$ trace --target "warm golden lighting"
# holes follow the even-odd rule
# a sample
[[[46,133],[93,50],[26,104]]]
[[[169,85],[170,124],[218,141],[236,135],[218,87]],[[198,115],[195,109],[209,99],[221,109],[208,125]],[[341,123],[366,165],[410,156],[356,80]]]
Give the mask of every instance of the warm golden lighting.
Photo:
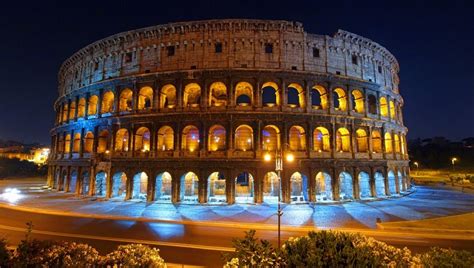
[[[457,160],[458,162],[458,159],[454,157],[451,159],[452,165],[454,165]]]
[[[292,153],[288,153],[286,156],[286,160],[289,162],[293,162],[295,158],[293,154]]]
[[[419,165],[418,162],[414,162],[414,165],[418,168]]]
[[[270,154],[268,153],[267,152],[264,156],[264,160],[268,162],[269,161],[271,161],[271,157],[272,158]]]

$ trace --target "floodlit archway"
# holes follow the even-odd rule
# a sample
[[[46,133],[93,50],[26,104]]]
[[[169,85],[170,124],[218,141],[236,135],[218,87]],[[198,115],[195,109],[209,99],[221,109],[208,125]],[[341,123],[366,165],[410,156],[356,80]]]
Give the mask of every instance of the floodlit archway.
[[[78,104],[78,108],[77,117],[80,118],[85,116],[85,106],[86,102],[85,97],[84,99],[83,97],[79,99]]]
[[[280,148],[280,133],[279,128],[273,125],[268,125],[263,128],[262,132],[263,146],[263,150],[268,151],[275,151]]]
[[[371,114],[377,114],[377,108],[376,97],[374,95],[370,94],[369,94],[367,98],[368,98],[368,112]]]
[[[305,99],[305,93],[301,85],[300,85],[296,83],[292,83],[288,85],[287,90],[287,98],[288,98],[287,102],[290,107],[299,107],[303,108],[306,106]]]
[[[67,178],[67,171],[63,169],[63,170],[60,177],[59,182],[58,190],[61,191],[65,191],[66,184]]]
[[[92,153],[93,150],[94,136],[92,132],[87,132],[85,136],[84,147],[84,152],[87,153]]]
[[[149,129],[145,127],[141,127],[136,131],[135,138],[135,151],[139,151],[146,152],[150,151],[150,141],[151,135]]]
[[[304,128],[300,126],[292,126],[289,131],[289,147],[291,151],[306,151],[306,134]]]
[[[97,145],[97,153],[103,153],[107,151],[108,147],[108,143],[109,131],[107,130],[102,130],[99,134]]]
[[[247,82],[239,82],[235,87],[235,91],[236,105],[239,106],[248,106],[252,105],[253,101],[253,88],[251,84]]]
[[[389,190],[391,195],[397,194],[396,187],[396,180],[394,172],[391,169],[388,173],[388,180]]]
[[[147,86],[148,87],[142,87],[139,92],[138,99],[138,110],[142,110],[151,109],[153,104],[153,90],[152,88]]]
[[[82,195],[86,196],[89,195],[90,187],[90,177],[89,172],[86,171],[82,173]]]
[[[106,189],[107,173],[104,172],[104,171],[100,171],[102,172],[97,173],[95,179],[94,195],[100,197],[105,197],[106,195],[107,190]]]
[[[372,133],[372,140],[373,152],[378,153],[382,153],[382,140],[380,132],[377,130],[373,130]]]
[[[195,152],[193,151],[199,150],[200,137],[199,136],[199,131],[197,127],[190,125],[184,128],[182,132],[182,149],[191,152]]]
[[[115,198],[120,198],[125,199],[127,191],[127,177],[125,173],[123,172],[118,172],[113,175],[112,180],[112,197]]]
[[[364,97],[363,93],[359,90],[353,90],[352,93],[353,108],[355,112],[360,113],[364,113],[365,109],[364,104]]]
[[[192,172],[188,172],[181,177],[180,186],[180,198],[181,202],[186,203],[198,203],[199,187],[199,180],[196,174]]]
[[[127,129],[121,128],[123,129],[119,129],[116,133],[115,140],[115,151],[120,152],[127,152],[129,149],[129,133]]]
[[[398,135],[396,134],[394,134],[395,151],[395,153],[399,153],[401,152],[400,147],[400,139]]]
[[[354,198],[353,189],[353,180],[351,175],[347,172],[341,172],[339,176],[339,192],[340,200],[350,200]]]
[[[89,97],[88,108],[87,114],[89,115],[93,115],[97,114],[98,97],[97,95],[93,95]]]
[[[76,133],[74,134],[73,147],[73,153],[78,153],[80,152],[81,144],[81,135],[80,133]]]
[[[315,109],[327,109],[328,107],[328,98],[326,89],[324,87],[317,85],[312,88],[311,92],[311,96],[312,108]]]
[[[114,93],[110,91],[105,92],[102,97],[101,110],[101,114],[110,113],[112,113],[114,109]]]
[[[169,151],[174,150],[174,133],[173,129],[169,126],[162,126],[158,131],[158,138],[157,149],[161,151]]]
[[[268,82],[264,83],[261,89],[262,89],[262,102],[263,106],[270,107],[281,105],[280,104],[279,89],[277,84],[273,82]]]
[[[186,85],[184,89],[183,104],[184,107],[199,107],[200,103],[201,93],[201,87],[196,83],[191,83],[187,85]]]
[[[235,149],[241,151],[246,151],[253,150],[253,130],[250,126],[246,125],[241,125],[236,128],[235,133]]]
[[[131,89],[126,88],[120,93],[119,106],[119,110],[120,112],[124,112],[131,111],[133,108],[133,93]]]
[[[215,82],[210,85],[209,90],[209,106],[212,107],[219,107],[226,106],[227,104],[227,88],[224,83],[220,82]]]
[[[168,85],[163,86],[160,93],[160,108],[174,108],[176,105],[176,90],[175,86],[171,84],[166,84]]]
[[[368,198],[372,197],[371,190],[370,181],[370,177],[368,173],[366,172],[360,172],[358,176],[359,186],[359,191],[360,197],[361,199]]]
[[[290,185],[291,193],[290,195],[291,203],[303,203],[308,201],[308,184],[307,177],[299,172],[296,172],[291,175],[290,180]]]
[[[64,149],[64,153],[70,153],[71,145],[71,135],[69,134],[67,134],[65,138]]]
[[[392,141],[391,135],[388,131],[387,134],[386,132],[384,137],[385,147],[385,152],[387,153],[391,153],[393,152]]]
[[[155,189],[154,200],[157,201],[167,203],[171,203],[172,201],[172,179],[171,174],[167,172],[164,172],[159,174],[156,178],[155,185]]]
[[[336,151],[339,152],[350,152],[351,144],[350,146],[351,141],[350,132],[345,128],[340,128],[337,130],[336,137]]]
[[[379,101],[380,105],[380,110],[381,116],[386,117],[388,117],[388,106],[387,99],[385,97],[381,97]]]
[[[313,135],[313,141],[314,151],[321,152],[329,152],[331,148],[330,141],[330,137],[329,132],[326,128],[322,127],[318,127],[314,130]]]
[[[226,203],[226,180],[224,174],[219,172],[213,172],[208,178],[208,182],[207,197],[208,203]]]
[[[386,195],[385,190],[385,180],[383,174],[380,172],[376,172],[374,176],[375,180],[375,185],[376,193],[378,197],[382,197]]]
[[[333,97],[334,109],[340,111],[347,111],[347,96],[345,90],[341,88],[335,88],[333,92]]]
[[[76,103],[77,102],[73,101],[70,103],[69,112],[69,120],[75,119],[76,115],[75,112],[76,114]]]
[[[254,201],[254,182],[253,177],[250,173],[246,172],[241,172],[235,179],[235,203],[245,204],[246,203],[253,203]]]
[[[316,179],[315,189],[316,201],[319,202],[332,201],[333,199],[333,192],[332,188],[331,177],[328,173],[322,172],[318,172],[315,179]]]
[[[77,184],[77,180],[78,174],[76,170],[73,170],[70,175],[69,188],[69,192],[75,193]]]
[[[263,201],[266,203],[277,203],[278,201],[278,197],[280,193],[280,180],[278,176],[275,172],[269,172],[265,174],[263,182]]]
[[[211,151],[222,151],[226,149],[226,131],[224,127],[220,125],[214,125],[209,129],[208,138],[208,150]]]
[[[148,175],[144,172],[140,172],[136,174],[135,174],[133,178],[132,194],[132,198],[134,199],[147,200],[148,177]]]
[[[406,182],[405,178],[399,170],[398,172],[399,186],[399,190],[400,192],[404,191],[405,188],[406,190]]]
[[[62,118],[62,122],[66,122],[68,119],[69,106],[67,103],[63,105]]]
[[[396,114],[394,101],[390,100],[389,102],[390,116],[391,119],[395,119],[396,118]]]
[[[357,151],[360,152],[368,152],[368,139],[366,131],[363,129],[357,129],[356,132],[356,137]]]

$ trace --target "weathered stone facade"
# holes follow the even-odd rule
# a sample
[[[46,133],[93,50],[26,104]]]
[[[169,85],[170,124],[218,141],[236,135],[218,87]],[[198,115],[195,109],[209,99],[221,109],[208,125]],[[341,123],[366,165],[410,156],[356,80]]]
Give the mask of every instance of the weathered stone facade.
[[[339,30],[333,37],[305,33],[301,24],[286,21],[238,20],[212,20],[167,24],[118,34],[96,42],[80,50],[64,62],[59,73],[59,97],[55,104],[57,114],[56,125],[51,132],[53,148],[49,165],[49,184],[57,189],[85,195],[98,195],[110,198],[145,198],[149,201],[159,200],[177,202],[195,200],[204,203],[216,199],[214,193],[220,191],[221,202],[232,203],[236,201],[261,203],[271,198],[275,184],[274,164],[262,161],[264,153],[291,152],[297,157],[294,163],[286,163],[282,176],[282,197],[285,202],[315,202],[327,200],[354,199],[401,193],[409,186],[408,159],[402,113],[403,100],[398,91],[398,63],[391,53],[375,42],[351,33]]]

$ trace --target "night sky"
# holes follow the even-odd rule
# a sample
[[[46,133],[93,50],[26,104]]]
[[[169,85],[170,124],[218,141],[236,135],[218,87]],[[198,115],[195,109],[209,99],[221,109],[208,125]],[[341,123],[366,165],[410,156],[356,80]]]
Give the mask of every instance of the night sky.
[[[1,87],[0,108],[0,138],[49,144],[49,133],[54,121],[53,103],[57,97],[57,73],[61,63],[79,49],[97,40],[116,33],[169,22],[205,19],[234,18],[278,19],[301,21],[307,32],[332,35],[340,28],[363,36],[377,42],[393,53],[400,63],[400,91],[405,101],[404,112],[405,123],[409,130],[408,138],[443,136],[455,140],[474,135],[474,5],[464,1],[451,1],[433,6],[430,1],[405,4],[398,1],[380,1],[355,5],[348,1],[329,1],[338,3],[331,5],[312,0],[302,1],[240,1],[235,5],[226,0],[214,1],[200,1],[156,0],[151,2],[137,1],[64,1],[47,3],[16,1],[3,2],[0,10],[1,40],[0,83]]]

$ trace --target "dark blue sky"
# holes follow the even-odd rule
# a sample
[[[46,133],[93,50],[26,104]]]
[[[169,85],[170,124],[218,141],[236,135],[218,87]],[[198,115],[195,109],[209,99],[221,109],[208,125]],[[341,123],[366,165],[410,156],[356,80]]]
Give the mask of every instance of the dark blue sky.
[[[331,35],[339,29],[350,31],[376,41],[391,51],[400,63],[401,93],[405,100],[404,115],[405,124],[409,129],[409,139],[420,137],[445,136],[451,139],[458,139],[474,135],[474,5],[466,1],[451,1],[434,5],[430,2],[411,1],[405,4],[399,1],[381,1],[353,4],[349,1],[329,1],[338,4],[327,4],[315,0],[299,1],[237,1],[180,1],[176,0],[158,1],[50,1],[46,3],[18,1],[3,3],[0,12],[0,22],[2,33],[0,48],[2,52],[0,67],[1,94],[0,101],[0,138],[24,141],[49,143],[49,132],[54,120],[53,103],[57,96],[57,72],[62,61],[79,49],[97,40],[119,32],[170,22],[216,18],[250,18],[294,20],[303,22],[306,32]]]

